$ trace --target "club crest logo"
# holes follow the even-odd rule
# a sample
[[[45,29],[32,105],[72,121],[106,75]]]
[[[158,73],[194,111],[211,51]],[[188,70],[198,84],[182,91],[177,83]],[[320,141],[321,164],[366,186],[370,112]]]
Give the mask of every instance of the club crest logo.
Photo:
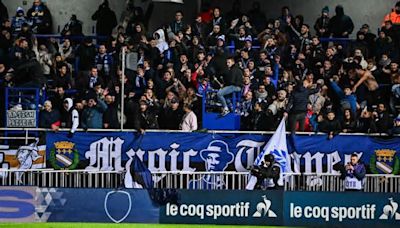
[[[399,174],[400,168],[400,160],[396,154],[396,150],[383,149],[381,150],[375,150],[375,153],[371,156],[370,161],[370,168],[372,173],[377,174]]]
[[[55,147],[51,150],[49,159],[50,163],[54,169],[58,170],[63,169],[72,170],[76,168],[79,162],[79,154],[77,150],[74,143],[65,141],[64,141],[54,143]]]

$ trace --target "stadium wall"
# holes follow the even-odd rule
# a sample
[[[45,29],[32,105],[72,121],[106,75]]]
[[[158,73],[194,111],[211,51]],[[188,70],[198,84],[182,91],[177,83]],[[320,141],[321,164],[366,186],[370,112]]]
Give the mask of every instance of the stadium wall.
[[[266,13],[268,18],[274,18],[280,15],[281,6],[289,6],[295,15],[302,14],[305,18],[305,22],[312,26],[324,6],[329,6],[330,11],[330,15],[334,15],[334,9],[337,4],[343,4],[346,14],[351,16],[355,24],[355,29],[359,28],[365,23],[370,25],[372,32],[376,32],[383,18],[393,7],[397,0],[386,0],[382,1],[372,0],[327,0],[323,1],[319,0],[274,0],[260,1],[262,9]],[[58,0],[47,0],[48,6],[52,13],[54,22],[54,31],[57,31],[58,26],[63,27],[70,17],[71,14],[76,14],[80,20],[84,21],[84,34],[91,34],[95,22],[90,19],[92,15],[97,9],[102,0],[85,0],[84,2],[79,0],[70,0],[66,1]],[[160,25],[168,21],[173,20],[174,12],[179,9],[183,9],[186,20],[191,21],[199,8],[196,0],[186,0],[184,5],[169,3],[156,3],[151,21],[149,25],[149,30],[152,31]],[[8,7],[10,15],[14,14],[18,6],[22,7],[27,11],[32,4],[33,0],[3,0],[4,4]],[[110,7],[116,12],[118,20],[125,6],[125,0],[110,0]],[[233,0],[219,0],[211,2],[213,6],[219,6],[223,8],[225,12],[231,11]],[[251,8],[252,4],[255,0],[240,0],[243,11],[247,12]],[[148,2],[144,2],[135,0],[146,9]]]

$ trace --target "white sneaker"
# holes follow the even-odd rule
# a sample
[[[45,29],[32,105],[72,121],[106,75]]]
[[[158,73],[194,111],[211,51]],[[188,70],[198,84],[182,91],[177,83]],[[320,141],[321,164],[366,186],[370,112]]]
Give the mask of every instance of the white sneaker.
[[[221,112],[221,116],[225,116],[230,113],[229,109],[224,109],[222,113]]]

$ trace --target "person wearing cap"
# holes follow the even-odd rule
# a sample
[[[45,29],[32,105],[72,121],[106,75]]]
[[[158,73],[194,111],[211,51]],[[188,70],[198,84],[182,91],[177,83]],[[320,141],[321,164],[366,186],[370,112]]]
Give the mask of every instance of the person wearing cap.
[[[229,164],[233,162],[234,158],[234,154],[229,151],[229,147],[224,141],[218,140],[214,140],[209,143],[207,148],[200,151],[200,158],[204,161],[205,165],[205,170],[208,172],[218,172],[225,171]],[[195,180],[189,182],[189,189],[202,189],[206,190],[217,189],[224,189],[225,185],[224,181],[220,175],[206,174],[201,179]]]
[[[364,35],[365,36],[365,40],[368,44],[368,45],[371,49],[372,53],[374,53],[374,47],[376,36],[375,34],[371,33],[370,28],[371,27],[367,24],[363,24],[360,30]]]
[[[134,122],[135,128],[136,130],[142,134],[144,134],[145,130],[148,129],[159,129],[158,118],[158,116],[156,112],[153,107],[149,107],[149,103],[145,100],[140,100],[139,103],[139,109],[136,114]]]
[[[330,33],[329,32],[329,26],[328,28],[330,18],[329,15],[329,8],[330,7],[326,6],[322,9],[321,15],[316,21],[314,25],[314,28],[318,37],[329,37]]]
[[[60,114],[58,110],[57,109],[53,109],[51,101],[48,100],[44,102],[44,108],[40,113],[39,127],[44,128],[50,128],[55,131],[58,130],[61,124],[60,118]]]
[[[12,19],[12,29],[13,33],[18,33],[21,31],[23,23],[28,23],[27,19],[25,15],[24,9],[22,7],[18,7],[16,13],[16,14]]]
[[[257,178],[257,182],[255,188],[253,189],[260,189],[264,190],[268,189],[277,188],[278,186],[278,182],[280,175],[280,168],[279,164],[275,162],[275,158],[273,154],[268,154],[266,155],[265,155],[263,160],[259,166],[256,166],[251,169],[251,174]]]
[[[170,102],[170,107],[165,107],[163,111],[161,112],[160,121],[160,128],[164,129],[175,130],[179,130],[179,126],[181,122],[183,116],[183,112],[180,106],[179,100],[177,97],[173,97]]]

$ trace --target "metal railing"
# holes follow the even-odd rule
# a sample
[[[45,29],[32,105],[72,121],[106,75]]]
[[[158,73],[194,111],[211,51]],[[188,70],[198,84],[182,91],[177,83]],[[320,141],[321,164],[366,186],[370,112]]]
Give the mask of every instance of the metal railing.
[[[124,181],[125,171],[61,170],[18,170],[0,169],[0,186],[33,186],[44,187],[67,188],[117,188],[124,187]],[[164,171],[160,172],[152,172],[153,184],[153,188],[166,189],[185,189],[208,190],[245,190],[248,181],[249,173],[245,172],[179,172]],[[340,192],[345,191],[343,180],[339,174],[292,173],[284,175],[284,191],[309,191]],[[365,178],[364,192],[383,192],[400,193],[400,175],[368,174]]]
[[[168,171],[164,172],[152,172],[153,179],[154,183],[154,188],[191,189],[196,189],[201,190],[205,189],[210,190],[237,190],[244,189],[247,184],[247,181],[249,174],[248,172],[206,172],[171,172]]]
[[[32,170],[14,170],[0,169],[0,186],[33,186],[42,187],[65,188],[117,188],[121,187],[123,182],[124,172],[112,171],[99,171],[77,170],[38,170],[40,169]]]

